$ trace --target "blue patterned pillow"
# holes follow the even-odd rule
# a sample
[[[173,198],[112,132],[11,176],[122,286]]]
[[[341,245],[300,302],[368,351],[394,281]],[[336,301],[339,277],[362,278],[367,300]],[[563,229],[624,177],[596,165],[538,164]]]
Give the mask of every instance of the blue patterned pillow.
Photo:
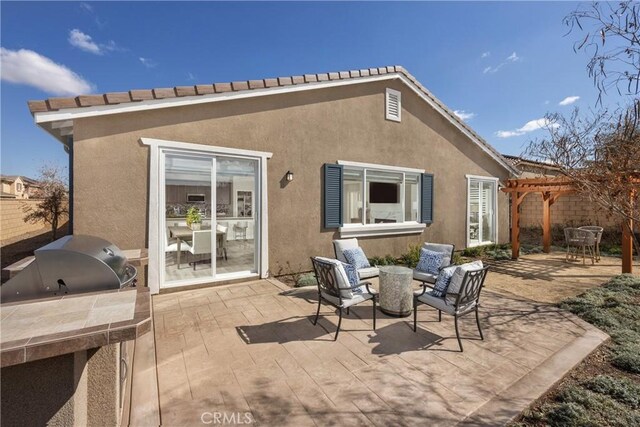
[[[363,293],[362,289],[359,283],[359,277],[356,269],[353,265],[341,262],[346,274],[353,293]]]
[[[357,270],[370,267],[369,262],[363,251],[361,247],[357,247],[352,249],[344,249],[343,254],[348,263],[354,266]]]
[[[419,271],[435,275],[438,275],[443,260],[444,254],[442,253],[432,251],[422,248],[420,251],[420,258],[416,268]]]
[[[458,266],[454,266],[448,267],[442,269],[438,275],[436,282],[431,294],[436,297],[442,297],[446,295],[451,279]]]

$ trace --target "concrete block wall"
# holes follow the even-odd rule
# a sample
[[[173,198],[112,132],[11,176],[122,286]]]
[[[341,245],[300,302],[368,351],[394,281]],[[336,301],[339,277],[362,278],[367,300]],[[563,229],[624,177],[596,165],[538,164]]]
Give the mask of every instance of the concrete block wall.
[[[604,227],[615,227],[619,226],[619,221],[614,218],[610,218],[605,211],[594,203],[590,201],[585,197],[578,194],[566,194],[559,197],[551,207],[551,224],[579,226],[588,225],[598,225]],[[542,226],[542,212],[543,206],[542,195],[538,193],[530,193],[523,200],[520,206],[520,221],[521,227]]]
[[[23,209],[26,207],[31,207],[35,208],[39,200],[13,199],[0,199],[0,242],[4,242],[25,234],[48,229],[49,225],[42,222],[33,224],[29,222],[25,222],[23,219],[26,214]],[[67,221],[66,216],[60,220],[60,225]]]

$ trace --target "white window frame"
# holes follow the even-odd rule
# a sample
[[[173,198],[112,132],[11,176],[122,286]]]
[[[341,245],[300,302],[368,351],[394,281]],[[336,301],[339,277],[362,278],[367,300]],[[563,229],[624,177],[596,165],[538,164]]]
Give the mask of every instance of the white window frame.
[[[471,175],[466,175],[467,183],[467,201],[466,224],[466,247],[473,247],[491,244],[495,244],[499,241],[498,234],[499,230],[498,225],[498,208],[499,178],[487,176]],[[470,234],[471,223],[470,218],[471,209],[470,204],[470,195],[471,183],[472,181],[477,182],[487,182],[494,183],[495,192],[493,200],[494,220],[494,240],[485,242],[480,240],[478,243],[471,243]],[[479,235],[481,235],[481,230],[479,230]]]
[[[141,143],[150,147],[149,199],[148,243],[149,252],[148,275],[148,282],[151,294],[159,294],[161,282],[164,288],[187,286],[251,277],[268,278],[268,209],[267,186],[267,159],[272,158],[272,153],[247,150],[149,138],[140,138]],[[164,247],[161,236],[164,231],[161,227],[164,223],[164,209],[160,209],[163,204],[164,190],[160,187],[163,181],[164,167],[163,155],[164,151],[178,151],[187,154],[194,154],[198,153],[221,156],[235,156],[258,160],[259,171],[256,176],[260,200],[254,200],[254,212],[257,230],[254,239],[259,248],[257,252],[259,257],[256,264],[257,272],[252,274],[244,272],[226,274],[216,279],[204,278],[200,281],[191,280],[187,282],[172,282],[166,285],[163,278],[164,270]]]
[[[337,164],[341,165],[346,168],[362,170],[363,183],[362,211],[362,224],[344,224],[339,228],[340,238],[365,237],[391,235],[414,234],[422,233],[426,226],[426,224],[415,221],[404,221],[405,209],[405,199],[406,173],[416,174],[420,175],[426,171],[422,169],[408,168],[395,166],[364,163],[338,160]],[[402,182],[400,198],[402,207],[403,222],[399,223],[366,224],[366,208],[368,196],[366,175],[368,170],[372,170],[384,172],[389,172],[402,173]],[[418,206],[420,206],[420,199],[421,195],[418,191]]]

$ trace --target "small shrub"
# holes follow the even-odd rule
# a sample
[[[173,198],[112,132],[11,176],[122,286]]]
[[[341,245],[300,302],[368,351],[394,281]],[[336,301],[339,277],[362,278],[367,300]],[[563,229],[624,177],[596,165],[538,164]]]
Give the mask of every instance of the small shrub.
[[[489,246],[477,246],[473,247],[465,248],[461,253],[462,256],[467,257],[475,258],[481,256]]]
[[[301,275],[297,278],[295,286],[298,287],[313,286],[317,286],[317,281],[314,273],[306,273],[308,274],[303,274]]]
[[[468,261],[458,252],[454,252],[452,259],[452,264],[456,265],[460,265],[465,263]]]
[[[586,421],[587,417],[586,411],[581,405],[571,402],[567,402],[545,408],[546,418],[550,426],[564,427],[581,426],[585,426],[584,422]]]
[[[410,268],[415,268],[419,261],[421,245],[410,245],[407,253],[401,255],[398,260],[400,263]]]
[[[585,380],[582,384],[588,389],[594,392],[610,396],[617,401],[634,409],[640,409],[640,385],[637,384],[625,378],[617,378],[606,375],[599,375],[596,377]]]
[[[612,364],[618,368],[636,374],[640,374],[640,344],[636,343],[627,343],[614,347],[614,355],[612,359]]]

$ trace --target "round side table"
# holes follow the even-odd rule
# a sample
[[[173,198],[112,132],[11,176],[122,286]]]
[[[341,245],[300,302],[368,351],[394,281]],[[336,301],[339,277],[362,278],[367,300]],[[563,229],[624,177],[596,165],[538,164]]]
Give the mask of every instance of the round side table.
[[[407,317],[412,313],[413,303],[413,289],[412,285],[413,277],[413,270],[406,267],[398,266],[383,266],[379,268],[379,286],[380,290],[379,297],[379,303],[381,311],[388,315],[396,317]]]

